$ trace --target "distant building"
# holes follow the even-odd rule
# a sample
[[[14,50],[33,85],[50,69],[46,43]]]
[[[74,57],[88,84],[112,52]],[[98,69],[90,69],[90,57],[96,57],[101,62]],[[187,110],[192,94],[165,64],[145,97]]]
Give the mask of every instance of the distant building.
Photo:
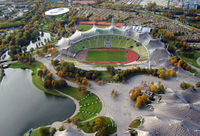
[[[13,7],[17,9],[28,8],[31,6],[27,5],[13,5]]]
[[[72,3],[76,3],[85,4],[96,4],[97,2],[97,0],[73,0]]]
[[[182,7],[186,9],[190,9],[193,8],[198,9],[199,1],[197,0],[171,0],[170,3],[171,6],[178,7]]]
[[[196,10],[198,8],[199,2],[198,0],[185,0],[184,3],[184,8],[187,9],[195,8]]]
[[[108,1],[115,2],[120,2],[120,0],[110,0]]]

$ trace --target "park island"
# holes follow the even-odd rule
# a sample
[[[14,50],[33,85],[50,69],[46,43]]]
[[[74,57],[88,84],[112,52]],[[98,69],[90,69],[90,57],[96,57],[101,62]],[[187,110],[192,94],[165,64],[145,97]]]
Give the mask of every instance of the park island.
[[[189,1],[181,6],[181,1],[178,7],[172,0],[168,1],[127,1],[123,0],[115,1],[91,0],[70,1],[60,0],[35,0],[9,1],[5,0],[0,2],[0,68],[0,136],[149,136],[153,135],[164,136],[200,136],[200,40],[199,25],[200,11],[197,4]]]

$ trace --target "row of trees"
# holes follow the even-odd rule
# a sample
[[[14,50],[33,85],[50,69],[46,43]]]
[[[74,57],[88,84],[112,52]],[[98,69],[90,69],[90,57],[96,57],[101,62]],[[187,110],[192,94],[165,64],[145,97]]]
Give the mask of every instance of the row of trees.
[[[163,79],[168,79],[172,77],[175,77],[176,76],[176,72],[170,69],[165,70],[160,68],[158,69],[154,69],[142,68],[138,67],[136,68],[128,69],[123,71],[123,76],[127,77],[125,78],[127,79],[130,75],[137,74],[149,74],[153,76],[156,76]]]
[[[77,83],[81,84],[88,85],[87,79],[94,80],[98,79],[98,76],[101,74],[97,71],[91,71],[93,70],[89,71],[83,70],[76,67],[75,67],[74,63],[70,62],[66,62],[62,61],[60,63],[60,61],[56,59],[57,60],[52,61],[52,65],[54,65],[56,70],[61,77],[64,78],[72,78],[76,80],[77,82]]]
[[[179,50],[180,48],[182,52],[186,51],[187,52],[195,50],[192,48],[194,47],[192,47],[187,44],[187,42],[181,41],[177,41],[176,40],[175,45]]]
[[[171,64],[178,67],[181,67],[185,70],[190,71],[192,69],[191,66],[184,62],[183,60],[176,56],[172,57],[170,59]]]
[[[51,54],[51,56],[57,56],[58,54],[59,53],[57,48],[54,47],[56,46],[49,42],[43,46],[42,47],[41,49],[37,49],[36,54],[37,52],[38,56],[43,56],[48,53],[49,54]]]
[[[18,62],[23,63],[28,63],[30,66],[34,61],[35,63],[35,58],[33,58],[31,53],[28,52],[26,53],[27,52],[23,53],[20,55],[21,54],[16,54],[16,60],[17,58]]]

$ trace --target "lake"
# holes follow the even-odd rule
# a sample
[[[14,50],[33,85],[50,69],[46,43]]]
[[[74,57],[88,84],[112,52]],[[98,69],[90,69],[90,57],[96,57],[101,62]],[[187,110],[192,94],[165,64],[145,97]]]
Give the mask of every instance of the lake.
[[[56,121],[62,121],[71,116],[74,112],[76,107],[72,100],[67,98],[55,97],[57,96],[48,95],[36,88],[32,83],[31,70],[13,69],[8,68],[5,71],[6,76],[5,76],[0,84],[0,136],[21,136],[27,131],[31,128],[36,128],[42,125],[48,125]]]

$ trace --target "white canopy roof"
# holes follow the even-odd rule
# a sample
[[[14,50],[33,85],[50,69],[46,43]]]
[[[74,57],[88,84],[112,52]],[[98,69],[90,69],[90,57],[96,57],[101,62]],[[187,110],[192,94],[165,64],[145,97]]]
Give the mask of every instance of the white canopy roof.
[[[60,8],[57,8],[51,9],[45,12],[45,15],[50,16],[52,16],[64,14],[68,12],[69,12],[69,8],[65,8],[64,7]]]

